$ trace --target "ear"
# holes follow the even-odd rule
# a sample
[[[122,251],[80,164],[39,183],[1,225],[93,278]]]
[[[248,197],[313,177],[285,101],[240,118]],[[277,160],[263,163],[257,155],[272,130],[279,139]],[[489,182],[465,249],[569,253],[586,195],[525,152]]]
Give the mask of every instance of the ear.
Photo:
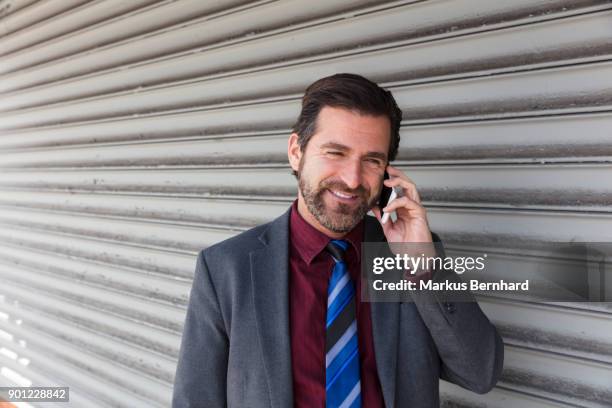
[[[299,164],[302,156],[302,152],[300,147],[298,143],[298,137],[297,133],[292,133],[289,138],[288,143],[288,157],[290,165],[293,170],[297,172],[299,169]]]

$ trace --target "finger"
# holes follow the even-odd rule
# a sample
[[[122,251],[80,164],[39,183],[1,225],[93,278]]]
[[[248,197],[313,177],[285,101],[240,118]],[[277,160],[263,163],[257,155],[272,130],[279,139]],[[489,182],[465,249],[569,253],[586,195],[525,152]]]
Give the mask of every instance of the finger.
[[[409,196],[410,198],[419,203],[421,202],[421,199],[415,184],[411,180],[407,178],[395,177],[391,179],[385,180],[385,185],[389,187],[395,187],[399,186],[404,190],[405,196]]]
[[[398,176],[403,172],[394,166],[388,165],[386,169],[389,174],[389,175]]]
[[[408,191],[410,196],[416,201],[420,202],[420,196],[416,187],[416,183],[402,171],[394,167],[389,165],[387,167],[387,171],[391,177],[384,184],[390,187],[399,185]]]
[[[416,186],[415,182],[403,172],[399,172],[401,173],[391,175],[390,173],[390,179],[384,180],[387,181],[404,180]]]
[[[413,215],[426,214],[425,208],[415,201],[406,196],[400,197],[394,200],[386,206],[383,210],[385,212],[390,212],[395,211],[399,209],[405,208],[413,213]]]
[[[391,177],[390,179],[396,178],[398,177],[406,180],[414,184],[415,184],[411,178],[406,175],[407,174],[400,170],[399,169],[389,165],[388,167],[387,165],[387,171]]]

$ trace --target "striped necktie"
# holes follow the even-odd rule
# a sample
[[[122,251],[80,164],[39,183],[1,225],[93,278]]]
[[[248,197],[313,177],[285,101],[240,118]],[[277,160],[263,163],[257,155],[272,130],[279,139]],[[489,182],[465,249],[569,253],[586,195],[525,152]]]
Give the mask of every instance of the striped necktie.
[[[344,260],[344,253],[348,247],[348,242],[341,240],[332,240],[325,249],[331,254],[335,262],[329,283],[326,326],[326,408],[349,408],[361,407],[361,391],[358,344],[356,314],[356,299],[354,287],[349,275],[347,266]]]

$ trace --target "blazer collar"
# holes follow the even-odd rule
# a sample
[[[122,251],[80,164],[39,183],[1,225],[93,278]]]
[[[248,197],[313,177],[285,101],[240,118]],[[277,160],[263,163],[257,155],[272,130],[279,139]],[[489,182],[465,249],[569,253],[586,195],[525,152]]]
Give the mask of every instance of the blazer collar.
[[[395,407],[396,372],[398,343],[399,313],[399,302],[371,302],[371,314],[375,357],[378,375],[386,407]],[[367,216],[365,217],[364,242],[386,242],[386,238],[378,220],[373,217]],[[362,284],[366,284],[365,279],[362,279]]]
[[[253,291],[254,308],[259,341],[263,357],[263,362],[269,385],[271,405],[276,408],[293,407],[292,376],[290,340],[289,309],[289,219],[290,211],[286,211],[283,215],[271,222],[262,234],[258,237],[262,244],[261,248],[250,253],[251,279]]]

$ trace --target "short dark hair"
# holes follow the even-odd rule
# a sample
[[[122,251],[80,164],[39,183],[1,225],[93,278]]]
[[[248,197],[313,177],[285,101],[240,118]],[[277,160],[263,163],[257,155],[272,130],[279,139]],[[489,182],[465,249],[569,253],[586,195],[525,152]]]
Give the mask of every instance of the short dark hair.
[[[390,122],[391,139],[388,154],[388,160],[392,161],[396,157],[400,140],[399,130],[402,117],[402,113],[390,91],[385,90],[373,82],[360,75],[348,73],[339,73],[318,80],[308,86],[302,99],[302,107],[299,117],[291,130],[298,135],[298,144],[303,152],[309,141],[316,131],[316,120],[321,109],[326,106],[342,108],[355,111],[362,115],[387,116]]]

